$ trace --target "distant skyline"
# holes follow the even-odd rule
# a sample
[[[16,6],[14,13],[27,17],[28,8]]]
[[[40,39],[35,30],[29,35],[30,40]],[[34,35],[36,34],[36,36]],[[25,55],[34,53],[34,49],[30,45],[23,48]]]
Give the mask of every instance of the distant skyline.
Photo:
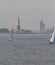
[[[25,29],[38,30],[39,28],[39,24],[42,19],[46,25],[46,27],[50,27],[53,26],[53,23],[55,27],[55,0],[0,0],[0,28],[5,27],[5,28],[9,28],[9,30],[12,26],[13,25],[15,29],[18,23],[18,15],[20,17],[21,23],[21,28]]]

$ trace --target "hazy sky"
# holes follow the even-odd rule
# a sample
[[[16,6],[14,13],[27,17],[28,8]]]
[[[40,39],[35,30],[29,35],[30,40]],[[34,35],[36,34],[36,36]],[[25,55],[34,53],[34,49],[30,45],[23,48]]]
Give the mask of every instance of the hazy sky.
[[[21,23],[22,28],[26,29],[30,29],[34,30],[39,29],[39,24],[40,20],[43,20],[46,25],[47,28],[47,26],[50,27],[54,24],[55,24],[55,0],[0,0],[0,27],[4,27],[11,28],[11,25],[14,25],[14,27],[17,25],[18,21],[18,15],[20,17]]]

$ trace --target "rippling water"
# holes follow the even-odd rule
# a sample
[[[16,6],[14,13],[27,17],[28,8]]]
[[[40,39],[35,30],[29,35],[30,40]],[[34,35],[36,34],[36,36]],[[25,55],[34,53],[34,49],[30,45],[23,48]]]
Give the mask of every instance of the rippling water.
[[[18,34],[14,35],[13,40],[14,41],[8,41],[8,39],[9,35],[7,34],[0,34],[0,65],[55,65],[55,44],[48,44],[48,40],[50,37],[50,35],[48,34],[21,34],[19,35],[20,34],[16,35]]]

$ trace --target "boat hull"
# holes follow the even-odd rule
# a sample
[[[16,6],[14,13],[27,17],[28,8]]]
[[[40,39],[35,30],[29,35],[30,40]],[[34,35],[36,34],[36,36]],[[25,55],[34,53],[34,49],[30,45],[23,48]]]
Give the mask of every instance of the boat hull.
[[[8,38],[8,41],[12,41],[14,39]]]
[[[49,44],[54,44],[54,42],[49,42]]]

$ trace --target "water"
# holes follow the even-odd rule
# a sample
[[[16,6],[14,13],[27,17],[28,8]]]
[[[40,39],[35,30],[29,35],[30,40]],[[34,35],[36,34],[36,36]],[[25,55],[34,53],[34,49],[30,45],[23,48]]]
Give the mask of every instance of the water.
[[[8,34],[0,34],[0,65],[55,65],[55,44],[48,44],[48,40],[50,37],[50,35],[48,34],[21,34],[19,35],[20,34],[16,35],[18,34],[14,35],[14,37],[13,41],[8,41],[9,34],[8,36]]]

